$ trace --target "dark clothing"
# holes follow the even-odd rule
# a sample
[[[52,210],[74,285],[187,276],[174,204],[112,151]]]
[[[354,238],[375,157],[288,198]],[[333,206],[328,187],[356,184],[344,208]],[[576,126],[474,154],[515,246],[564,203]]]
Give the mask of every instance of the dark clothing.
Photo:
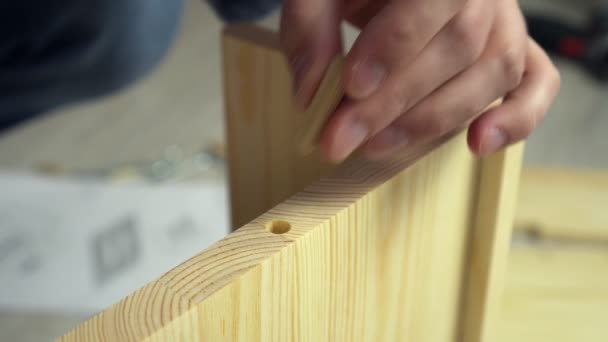
[[[176,32],[183,8],[183,0],[22,0],[3,2],[0,6],[0,129],[9,127],[23,120],[64,105],[102,96],[123,88],[144,75],[158,64],[169,48]],[[223,19],[229,21],[256,19],[268,13],[277,6],[279,0],[209,0],[210,4]]]
[[[240,21],[248,21],[260,19],[275,9],[279,4],[281,0],[208,0],[208,1],[222,19],[229,22]]]

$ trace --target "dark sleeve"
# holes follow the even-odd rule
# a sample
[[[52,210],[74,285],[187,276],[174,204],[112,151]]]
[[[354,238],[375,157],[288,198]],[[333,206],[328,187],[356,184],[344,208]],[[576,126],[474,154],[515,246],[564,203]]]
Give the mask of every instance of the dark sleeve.
[[[260,19],[269,14],[279,6],[281,0],[206,0],[223,20],[228,22],[249,21]]]

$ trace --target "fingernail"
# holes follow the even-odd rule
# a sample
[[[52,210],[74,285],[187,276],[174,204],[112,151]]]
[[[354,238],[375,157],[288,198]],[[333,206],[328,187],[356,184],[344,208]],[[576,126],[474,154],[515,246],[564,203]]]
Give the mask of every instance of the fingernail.
[[[334,162],[339,162],[344,160],[358,147],[366,140],[369,134],[369,129],[365,123],[355,118],[346,121],[343,126],[338,129],[336,133],[336,136],[330,158]]]
[[[307,71],[309,67],[309,58],[305,55],[298,55],[290,60],[290,66],[292,71],[293,79],[293,88],[294,94],[296,101],[296,105],[304,109],[306,106],[308,99],[303,95],[305,95],[302,90],[302,85]]]
[[[355,67],[351,94],[350,95],[356,98],[364,98],[369,96],[377,90],[385,78],[386,76],[386,70],[383,65],[368,60],[359,64]]]
[[[487,130],[487,131],[482,141],[480,148],[480,153],[483,155],[487,155],[493,153],[497,151],[506,145],[508,140],[507,136],[504,131],[498,128],[491,128]]]

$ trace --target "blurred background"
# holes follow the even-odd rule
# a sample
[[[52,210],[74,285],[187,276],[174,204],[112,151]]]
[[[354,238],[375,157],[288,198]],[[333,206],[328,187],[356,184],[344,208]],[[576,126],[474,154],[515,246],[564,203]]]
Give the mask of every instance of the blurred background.
[[[203,1],[187,0],[176,41],[162,64],[136,85],[113,96],[53,112],[0,133],[0,336],[0,341],[47,341],[63,333],[224,236],[228,231],[228,208],[223,147],[223,98],[221,82],[220,32],[222,24]],[[606,213],[608,198],[600,196],[591,200],[599,227],[591,237],[568,232],[545,238],[530,221],[522,220],[514,241],[507,282],[503,319],[499,325],[504,341],[608,341],[608,234]],[[562,92],[542,124],[528,141],[525,159],[526,168],[560,169],[587,174],[597,187],[608,188],[608,145],[608,96],[604,69],[608,70],[608,42],[608,8],[597,1],[565,0],[523,0],[522,4],[530,18],[530,30],[559,56],[554,58],[562,74]],[[271,27],[278,25],[276,14],[261,23]]]

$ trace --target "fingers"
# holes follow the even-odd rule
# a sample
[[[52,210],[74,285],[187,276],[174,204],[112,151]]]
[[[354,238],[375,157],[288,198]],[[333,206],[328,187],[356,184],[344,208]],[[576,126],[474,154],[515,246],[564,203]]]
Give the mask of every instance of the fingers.
[[[368,98],[360,101],[353,101],[339,109],[339,114],[333,115],[321,138],[322,150],[330,161],[339,161],[347,156],[363,142],[385,128],[401,115],[417,103],[477,60],[482,52],[491,26],[492,16],[477,7],[473,7],[471,11],[457,15],[438,33],[410,65],[397,70],[388,78],[379,91]],[[380,138],[386,141],[385,145],[389,145],[397,139],[404,140],[408,136],[397,130],[388,130],[386,133],[391,139]],[[357,122],[358,131],[356,135],[348,131],[348,127],[353,127],[350,122]],[[470,4],[480,4],[481,2],[474,0]],[[361,133],[364,127],[366,131],[365,137]]]
[[[349,0],[344,2],[343,15],[344,19],[346,20],[354,26],[361,29],[365,26],[382,10],[391,0]]]
[[[477,62],[465,71],[450,80],[425,98],[407,112],[394,121],[390,126],[379,133],[365,145],[364,151],[368,157],[376,159],[385,157],[413,144],[424,144],[434,140],[468,124],[472,118],[480,113],[490,104],[514,88],[519,84],[524,69],[527,41],[525,30],[521,16],[517,16],[513,19],[505,18],[497,18],[498,27],[503,29],[494,29],[489,38],[489,42],[483,54]],[[521,20],[518,24],[513,20]]]
[[[450,0],[446,1],[436,0],[418,1],[394,0],[388,2],[364,27],[345,60],[344,83],[345,91],[348,96],[355,99],[363,99],[375,92],[390,75],[412,62],[415,58],[436,34],[463,6],[466,0]],[[360,22],[370,18],[362,15],[363,9],[354,14],[355,20]],[[368,13],[369,7],[364,9]]]
[[[508,95],[502,105],[492,109],[482,115],[473,122],[469,128],[468,135],[468,142],[472,151],[480,156],[484,156],[495,152],[508,145],[526,138],[543,118],[553,100],[559,91],[560,83],[559,73],[543,50],[535,42],[530,39],[528,43],[528,55],[526,61],[526,70],[520,86]]]
[[[367,157],[374,159],[381,159],[397,152],[414,144],[418,145],[431,141],[448,133],[468,122],[475,115],[479,113],[490,104],[509,90],[498,82],[488,82],[488,80],[500,79],[504,73],[500,65],[493,60],[487,59],[477,64],[435,92],[418,105],[398,119],[388,127],[379,133],[364,146],[363,150]]]
[[[313,0],[286,0],[283,5],[281,18],[280,39],[290,65],[294,81],[294,90],[296,101],[301,107],[305,108],[315,93],[326,69],[335,55],[341,52],[342,47],[340,29],[340,7],[341,1]]]
[[[356,147],[364,143],[366,139],[370,136],[369,127],[357,116],[352,114],[352,108],[357,104],[352,101],[345,99],[339,106],[335,113],[331,116],[321,134],[319,146],[322,155],[328,162],[337,163],[343,161],[351,154]]]

